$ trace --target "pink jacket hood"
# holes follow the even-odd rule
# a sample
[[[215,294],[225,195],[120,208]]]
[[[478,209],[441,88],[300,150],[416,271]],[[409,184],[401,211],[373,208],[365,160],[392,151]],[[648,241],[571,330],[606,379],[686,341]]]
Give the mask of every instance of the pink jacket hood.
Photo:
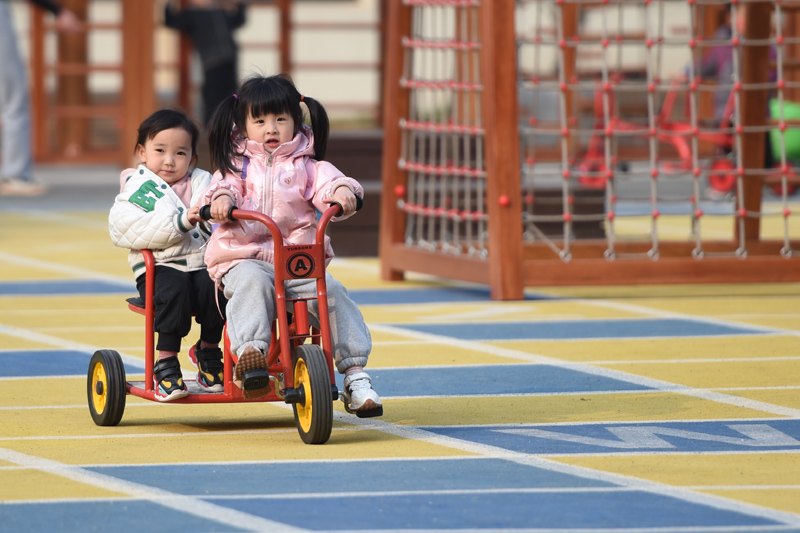
[[[244,154],[234,162],[237,168],[242,168],[246,158],[247,164],[244,180],[241,172],[222,175],[218,170],[214,175],[211,183],[201,197],[202,206],[208,204],[221,195],[230,195],[238,208],[259,211],[271,217],[281,230],[285,245],[307,244],[314,241],[317,223],[317,212],[325,210],[335,189],[341,186],[348,187],[358,196],[363,198],[363,189],[357,181],[344,175],[330,163],[313,159],[314,147],[312,130],[303,124],[297,135],[290,141],[281,145],[270,155],[263,144],[246,139],[239,135],[236,140],[238,152]],[[274,263],[273,240],[268,229],[259,223],[251,221],[235,221],[223,224],[216,228],[209,241],[205,257],[210,276],[218,283],[226,272],[243,259],[257,259]],[[326,235],[326,255],[328,262],[334,256],[329,239]]]

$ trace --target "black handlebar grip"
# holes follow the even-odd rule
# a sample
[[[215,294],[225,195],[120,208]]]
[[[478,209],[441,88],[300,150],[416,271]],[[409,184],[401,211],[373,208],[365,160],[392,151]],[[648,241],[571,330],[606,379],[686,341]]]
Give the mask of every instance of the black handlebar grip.
[[[199,215],[203,220],[207,221],[212,218],[211,213],[211,205],[203,205],[199,211]],[[235,220],[232,213],[237,207],[232,205],[228,213],[228,219],[232,221]]]
[[[361,197],[356,196],[356,209],[354,210],[359,211],[363,206],[363,201]],[[331,202],[330,206],[331,205],[335,205],[339,206],[340,209],[338,214],[333,217],[338,217],[342,216],[344,212],[344,209],[339,202]]]

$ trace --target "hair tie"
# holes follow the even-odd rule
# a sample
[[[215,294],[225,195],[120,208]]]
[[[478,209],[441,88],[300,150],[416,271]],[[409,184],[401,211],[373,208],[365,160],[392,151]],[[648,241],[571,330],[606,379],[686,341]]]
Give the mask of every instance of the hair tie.
[[[300,102],[303,102],[304,101],[304,97],[301,93],[300,98]]]
[[[235,92],[233,95],[234,99],[238,100],[238,96]]]

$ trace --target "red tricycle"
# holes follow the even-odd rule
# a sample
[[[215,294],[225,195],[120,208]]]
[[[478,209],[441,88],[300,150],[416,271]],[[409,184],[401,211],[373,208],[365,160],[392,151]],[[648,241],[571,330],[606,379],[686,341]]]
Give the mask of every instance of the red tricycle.
[[[241,390],[233,381],[236,357],[230,352],[228,338],[224,334],[223,351],[224,392],[219,393],[208,392],[192,381],[187,381],[188,396],[169,402],[185,404],[283,401],[292,405],[296,426],[303,441],[308,444],[324,444],[330,437],[333,420],[333,401],[341,398],[348,413],[360,414],[350,409],[350,402],[346,391],[339,392],[335,379],[327,296],[324,237],[328,222],[342,212],[342,207],[335,202],[322,214],[318,224],[315,243],[307,245],[284,245],[280,229],[271,218],[259,212],[231,208],[229,219],[258,221],[268,227],[274,238],[277,317],[272,328],[272,339],[267,357],[270,391],[267,395],[253,399],[244,398]],[[122,418],[127,394],[155,401],[153,371],[155,360],[153,292],[156,266],[150,250],[143,250],[146,266],[146,297],[144,303],[138,298],[128,298],[129,309],[144,316],[146,325],[145,348],[145,381],[127,381],[122,359],[118,352],[106,349],[96,351],[90,361],[87,379],[88,408],[94,421],[99,426],[116,426]],[[316,298],[287,299],[285,285],[287,279],[316,279],[317,293]],[[319,312],[319,328],[311,326],[308,305],[316,299]],[[208,210],[200,213],[208,219]]]

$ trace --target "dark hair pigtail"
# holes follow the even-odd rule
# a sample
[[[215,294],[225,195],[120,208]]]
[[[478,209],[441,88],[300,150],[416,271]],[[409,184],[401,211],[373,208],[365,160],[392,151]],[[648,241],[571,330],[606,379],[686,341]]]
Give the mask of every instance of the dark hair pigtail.
[[[307,96],[303,96],[303,101],[306,105],[309,111],[309,115],[311,122],[311,126],[314,137],[315,159],[324,161],[327,148],[327,144],[329,135],[329,121],[327,113],[322,105],[316,100]]]
[[[212,115],[208,125],[209,135],[209,146],[212,169],[217,169],[223,174],[240,171],[233,165],[233,159],[235,155],[233,139],[233,133],[235,110],[237,99],[233,94],[224,99],[217,107]]]

